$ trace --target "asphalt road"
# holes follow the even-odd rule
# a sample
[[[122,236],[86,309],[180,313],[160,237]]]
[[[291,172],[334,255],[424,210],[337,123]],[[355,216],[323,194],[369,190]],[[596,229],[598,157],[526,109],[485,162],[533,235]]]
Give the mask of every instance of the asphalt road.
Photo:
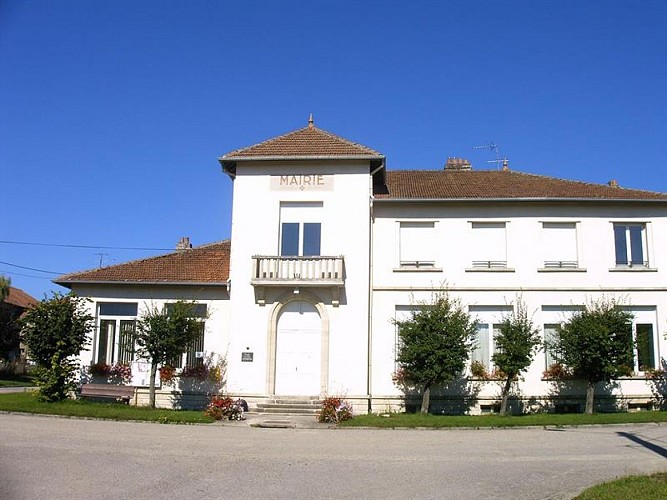
[[[255,429],[247,426],[187,426],[84,420],[3,414],[0,418],[0,499],[165,499],[308,499],[481,498],[523,499],[570,498],[589,485],[623,475],[667,471],[667,426],[647,425],[567,428],[561,429],[464,430]]]

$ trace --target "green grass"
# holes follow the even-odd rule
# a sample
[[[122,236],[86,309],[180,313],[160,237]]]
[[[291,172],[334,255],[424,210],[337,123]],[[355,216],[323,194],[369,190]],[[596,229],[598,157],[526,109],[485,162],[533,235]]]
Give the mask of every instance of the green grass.
[[[622,413],[603,413],[590,415],[580,414],[537,414],[503,417],[496,415],[466,416],[444,416],[398,413],[383,414],[388,416],[381,416],[377,414],[365,415],[357,415],[352,419],[339,424],[343,427],[353,427],[358,426],[385,428],[423,428],[476,427],[508,427],[531,426],[556,426],[575,425],[667,422],[667,412],[659,411],[646,411],[642,412]]]
[[[0,387],[26,387],[35,386],[34,381],[32,377],[28,376],[1,376],[0,381]]]
[[[0,394],[0,411],[6,411],[94,418],[117,420],[131,420],[186,424],[199,423],[209,423],[215,421],[210,417],[205,416],[202,411],[194,411],[159,409],[152,409],[145,407],[130,406],[118,403],[104,403],[76,400],[71,400],[55,403],[46,403],[38,401],[33,393],[29,392]]]
[[[667,473],[659,473],[648,476],[631,476],[619,479],[592,487],[586,490],[574,499],[576,500],[613,500],[617,499],[650,500],[661,500],[667,498]]]

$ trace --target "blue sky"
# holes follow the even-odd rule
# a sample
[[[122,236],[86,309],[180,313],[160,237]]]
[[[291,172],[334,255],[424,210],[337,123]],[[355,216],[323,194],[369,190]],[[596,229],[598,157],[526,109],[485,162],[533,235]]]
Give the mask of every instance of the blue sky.
[[[601,183],[616,179],[622,186],[667,192],[664,164],[667,149],[667,1],[352,2],[85,1],[0,1],[0,165],[4,216],[0,225],[0,273],[11,276],[13,284],[39,298],[56,287],[47,271],[64,273],[106,265],[165,252],[21,245],[6,242],[171,249],[181,236],[190,236],[195,245],[230,237],[231,185],[215,158],[229,151],[305,126],[312,111],[317,126],[383,152],[390,169],[441,168],[448,155],[469,158],[476,169],[492,168],[493,151],[472,148],[495,141],[514,170]]]

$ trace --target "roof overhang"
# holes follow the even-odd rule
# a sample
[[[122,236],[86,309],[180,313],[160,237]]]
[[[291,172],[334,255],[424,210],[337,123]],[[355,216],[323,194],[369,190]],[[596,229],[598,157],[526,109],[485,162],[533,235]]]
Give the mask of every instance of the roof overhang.
[[[380,167],[384,167],[386,163],[386,157],[382,155],[332,155],[292,156],[275,156],[251,156],[227,157],[223,156],[218,158],[224,172],[228,174],[233,179],[236,175],[236,171],[237,163],[242,162],[269,161],[342,161],[340,160],[366,161],[370,161],[370,172],[375,171]]]
[[[228,281],[218,282],[197,282],[175,281],[159,281],[119,280],[115,281],[109,280],[89,280],[63,281],[53,280],[54,283],[67,288],[70,288],[74,285],[129,285],[152,286],[160,285],[167,286],[192,286],[223,287],[228,287]]]

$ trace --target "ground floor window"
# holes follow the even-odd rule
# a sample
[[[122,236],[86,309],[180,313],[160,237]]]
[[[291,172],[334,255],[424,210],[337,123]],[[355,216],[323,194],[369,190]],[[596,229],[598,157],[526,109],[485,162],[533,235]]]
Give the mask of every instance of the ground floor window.
[[[478,321],[476,340],[471,356],[471,362],[476,364],[475,370],[482,368],[488,372],[493,372],[492,355],[497,352],[495,340],[500,331],[500,327],[503,319],[511,313],[512,306],[492,306],[469,306],[469,312],[472,317]]]
[[[134,360],[135,350],[135,338],[137,303],[98,303],[98,310],[99,321],[96,341],[94,346],[95,352],[94,358],[96,363],[112,364],[117,363],[128,364]]]
[[[199,331],[197,337],[186,347],[185,351],[178,356],[168,360],[166,364],[176,368],[193,367],[203,365],[204,361],[205,318],[207,317],[207,305],[199,303],[194,305],[193,313],[195,317],[199,319]],[[173,307],[172,304],[165,304],[167,312]]]

